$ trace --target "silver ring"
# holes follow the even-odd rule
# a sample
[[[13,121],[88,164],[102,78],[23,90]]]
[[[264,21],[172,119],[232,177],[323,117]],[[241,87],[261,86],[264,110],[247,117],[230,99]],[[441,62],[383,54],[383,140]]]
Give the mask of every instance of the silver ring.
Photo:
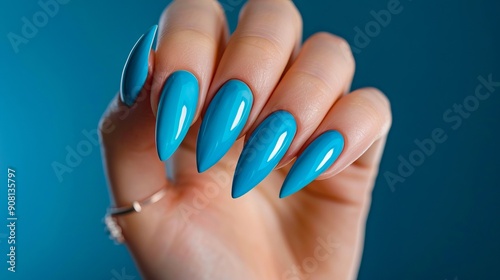
[[[150,196],[142,200],[138,201],[134,201],[131,206],[119,207],[113,207],[108,209],[107,213],[104,218],[104,222],[111,239],[114,239],[115,243],[119,244],[124,242],[124,238],[122,232],[122,230],[117,221],[116,216],[124,215],[132,213],[137,213],[141,212],[144,207],[155,203],[162,199],[166,194],[167,190],[165,186],[158,191]]]

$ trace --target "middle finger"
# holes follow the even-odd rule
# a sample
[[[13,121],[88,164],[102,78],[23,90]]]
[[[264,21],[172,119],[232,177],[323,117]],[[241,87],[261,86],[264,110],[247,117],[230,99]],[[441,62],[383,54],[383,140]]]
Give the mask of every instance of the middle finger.
[[[208,93],[205,108],[205,113],[198,137],[197,150],[198,171],[203,172],[219,161],[230,148],[238,137],[244,134],[258,116],[281,77],[294,50],[299,44],[301,38],[302,26],[300,15],[291,1],[279,0],[250,0],[242,11],[238,26],[228,43],[218,66],[215,76]]]

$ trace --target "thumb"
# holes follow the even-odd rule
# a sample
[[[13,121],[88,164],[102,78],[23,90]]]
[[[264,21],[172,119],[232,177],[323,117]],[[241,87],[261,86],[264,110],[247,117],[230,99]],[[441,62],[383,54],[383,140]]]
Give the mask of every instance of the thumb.
[[[149,56],[141,56],[139,60],[133,55],[139,51],[144,54],[145,50],[141,44],[136,44],[131,54],[127,63],[143,63],[146,58],[147,67],[140,68],[139,74],[134,73],[137,77],[142,75],[143,79],[125,79],[125,81],[131,80],[134,82],[124,85],[122,77],[121,97],[117,94],[111,102],[102,117],[99,124],[103,161],[113,201],[111,204],[115,207],[131,206],[134,201],[140,201],[151,196],[162,188],[166,187],[168,183],[164,164],[158,158],[155,145],[155,119],[149,102],[153,68],[154,52],[149,50],[150,45],[146,45]],[[157,208],[164,204],[159,202],[150,207],[146,207],[141,215],[129,215],[119,216],[118,222],[125,238],[132,251],[136,251],[132,245],[141,243],[137,239],[154,232],[154,227],[161,217],[161,213]],[[124,71],[124,75],[135,69],[132,67],[130,71]],[[148,215],[148,219],[140,219],[144,215]],[[133,98],[123,98],[132,96]]]
[[[100,121],[99,128],[102,145],[103,160],[109,184],[113,197],[115,207],[128,206],[134,201],[144,198],[154,193],[167,184],[167,176],[164,165],[158,158],[155,145],[155,118],[149,105],[148,99],[143,97],[144,91],[131,108],[121,102],[118,95],[113,99]]]

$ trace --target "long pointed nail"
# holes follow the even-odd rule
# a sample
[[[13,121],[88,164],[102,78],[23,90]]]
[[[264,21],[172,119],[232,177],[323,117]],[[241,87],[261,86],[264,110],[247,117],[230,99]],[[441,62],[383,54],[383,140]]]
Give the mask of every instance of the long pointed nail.
[[[198,136],[196,153],[197,157],[197,167],[199,172],[204,172],[218,162],[224,156],[234,143],[244,127],[250,113],[253,101],[253,96],[249,87],[244,83],[238,80],[230,80],[224,84],[215,96],[208,107],[202,122]]]
[[[162,90],[158,108],[156,127],[156,141],[157,149],[160,160],[165,161],[175,152],[186,135],[191,125],[196,111],[198,99],[199,89],[197,78],[190,72],[181,70],[171,74],[165,83]]]
[[[140,37],[132,49],[128,57],[122,72],[120,87],[120,100],[128,106],[132,106],[135,102],[146,81],[148,74],[149,56],[156,34],[158,26],[154,25],[144,34]]]
[[[331,130],[322,134],[311,143],[298,158],[290,170],[285,180],[279,195],[282,198],[286,197],[302,189],[314,180],[334,163],[341,153],[344,146],[344,138],[339,132]]]
[[[232,197],[235,198],[242,196],[253,188],[263,180],[276,166],[285,154],[293,140],[297,127],[294,117],[289,113],[285,111],[277,111],[268,116],[255,130],[250,137],[244,148],[237,164],[232,189]]]

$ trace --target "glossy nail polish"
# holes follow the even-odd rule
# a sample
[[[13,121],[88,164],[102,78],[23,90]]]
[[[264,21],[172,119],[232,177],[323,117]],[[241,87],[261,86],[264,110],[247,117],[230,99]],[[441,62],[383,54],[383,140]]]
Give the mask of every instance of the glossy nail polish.
[[[235,198],[242,196],[253,188],[263,180],[276,166],[285,154],[293,140],[297,129],[296,121],[292,115],[285,111],[277,111],[268,116],[255,130],[250,137],[244,147],[236,168],[232,189],[232,197]]]
[[[323,133],[314,140],[303,152],[298,158],[290,170],[285,180],[279,195],[281,199],[298,191],[309,184],[332,165],[342,152],[344,145],[344,138],[339,132],[331,130]]]
[[[120,100],[128,106],[132,106],[135,102],[146,81],[148,73],[149,56],[156,34],[158,26],[154,25],[144,34],[140,37],[132,49],[128,57],[122,72],[120,87]]]
[[[198,134],[196,156],[197,154],[197,167],[199,172],[204,172],[218,162],[224,156],[234,143],[244,127],[250,113],[253,101],[253,96],[249,87],[241,81],[237,80],[230,80],[224,84],[211,101],[205,114]]]
[[[199,85],[196,77],[190,72],[181,70],[175,72],[170,75],[162,89],[158,109],[156,127],[156,142],[159,158],[163,161],[167,160],[177,149],[187,133],[192,122],[196,111],[199,92]]]

